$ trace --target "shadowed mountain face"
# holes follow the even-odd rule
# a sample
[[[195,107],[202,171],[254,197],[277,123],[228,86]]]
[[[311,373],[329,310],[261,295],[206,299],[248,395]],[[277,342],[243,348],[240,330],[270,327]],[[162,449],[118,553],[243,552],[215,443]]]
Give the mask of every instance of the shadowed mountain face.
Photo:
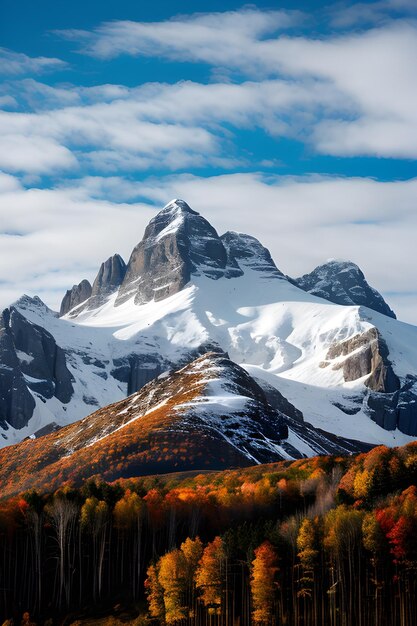
[[[349,261],[338,261],[334,260],[319,266],[310,273],[294,280],[295,285],[312,294],[328,300],[337,304],[348,305],[359,305],[367,307],[395,319],[395,314],[390,308],[381,295],[368,284],[363,273],[357,265]]]
[[[331,450],[328,433],[337,443],[359,440],[367,444],[395,445],[408,442],[408,436],[417,436],[417,328],[398,322],[380,295],[368,285],[360,269],[352,263],[330,262],[294,282],[281,273],[267,249],[251,235],[229,231],[220,237],[213,226],[181,200],[172,201],[151,220],[140,243],[135,247],[127,265],[117,253],[102,264],[92,286],[84,280],[65,294],[59,317],[38,299],[25,297],[3,312],[0,334],[0,443],[13,444],[28,436],[70,424],[139,390],[167,370],[177,371],[208,352],[227,354],[256,380],[280,412],[289,420],[289,437],[280,444],[280,455],[289,458]],[[241,428],[237,420],[233,430]]]
[[[18,429],[27,426],[35,407],[34,393],[49,399],[55,398],[64,404],[69,402],[73,393],[72,378],[71,374],[67,367],[65,353],[57,344],[53,336],[43,328],[29,322],[14,306],[4,310],[0,318],[0,410],[3,427],[11,426]]]

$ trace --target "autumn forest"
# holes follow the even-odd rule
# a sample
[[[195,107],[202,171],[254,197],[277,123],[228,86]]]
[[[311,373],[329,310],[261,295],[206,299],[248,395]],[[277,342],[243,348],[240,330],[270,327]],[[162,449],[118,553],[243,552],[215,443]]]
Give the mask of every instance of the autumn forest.
[[[136,616],[135,624],[225,626],[265,625],[310,626],[414,626],[417,621],[417,442],[398,449],[379,448],[351,457],[321,457],[219,472],[189,473],[121,480],[110,484],[94,478],[77,488],[69,483],[51,494],[31,491],[0,502],[0,618],[19,620],[26,610],[37,624],[62,624],[66,616],[115,614],[121,607],[128,607]]]

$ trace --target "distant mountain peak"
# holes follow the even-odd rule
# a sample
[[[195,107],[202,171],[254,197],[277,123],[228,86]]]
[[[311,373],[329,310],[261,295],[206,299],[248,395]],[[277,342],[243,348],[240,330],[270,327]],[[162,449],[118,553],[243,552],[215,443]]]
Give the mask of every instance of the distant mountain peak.
[[[92,291],[92,287],[89,281],[84,279],[77,285],[73,285],[73,287],[67,291],[61,303],[60,312],[61,317],[71,311],[75,307],[79,305],[88,299],[91,295]]]
[[[365,306],[395,319],[395,314],[378,291],[369,285],[360,267],[350,260],[330,259],[325,263],[317,266],[313,271],[294,280],[295,284],[305,291],[328,300],[336,304]]]
[[[20,298],[11,304],[10,307],[14,307],[18,309],[25,310],[29,309],[32,310],[36,310],[50,313],[56,315],[38,296],[30,296],[24,293]]]

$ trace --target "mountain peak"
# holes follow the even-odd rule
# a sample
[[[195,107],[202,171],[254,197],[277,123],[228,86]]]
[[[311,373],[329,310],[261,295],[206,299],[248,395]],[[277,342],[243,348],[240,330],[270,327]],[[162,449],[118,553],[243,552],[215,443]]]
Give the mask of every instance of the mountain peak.
[[[35,310],[44,312],[53,313],[53,311],[37,296],[30,296],[24,293],[19,299],[12,303],[11,307],[24,310]]]
[[[92,287],[89,281],[84,279],[77,285],[73,285],[73,287],[67,291],[61,303],[60,312],[59,314],[61,318],[64,314],[65,315],[75,307],[79,305],[88,299],[91,295],[92,291]]]
[[[114,254],[101,264],[99,271],[94,281],[92,288],[92,297],[94,301],[89,308],[94,308],[100,305],[108,295],[117,291],[123,280],[126,272],[126,265],[122,257],[118,254]]]
[[[182,212],[191,214],[195,215],[199,215],[198,212],[194,211],[184,200],[180,199],[173,199],[166,205],[164,207],[160,213],[165,212]]]
[[[365,306],[390,317],[395,318],[395,314],[388,305],[380,293],[369,285],[360,267],[350,260],[330,259],[325,263],[318,266],[311,272],[298,278],[294,281],[297,286],[305,291],[328,300],[337,304]]]
[[[264,273],[265,277],[284,277],[282,273],[276,266],[268,249],[262,245],[260,241],[253,236],[233,231],[228,231],[222,235],[221,239],[227,250],[230,259],[234,261],[242,268],[249,268]]]
[[[118,306],[134,296],[136,304],[142,304],[152,300],[159,301],[180,291],[190,280],[192,275],[203,275],[215,279],[225,276],[227,272],[227,252],[218,234],[208,221],[193,210],[182,200],[177,199],[170,202],[152,219],[146,228],[142,241],[135,247],[129,260],[124,280],[120,288],[116,302]]]

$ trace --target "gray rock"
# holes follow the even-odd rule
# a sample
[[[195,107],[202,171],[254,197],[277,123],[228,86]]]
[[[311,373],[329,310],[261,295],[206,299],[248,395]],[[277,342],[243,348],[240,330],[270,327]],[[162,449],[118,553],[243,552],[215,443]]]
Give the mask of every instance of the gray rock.
[[[106,297],[118,290],[125,276],[127,267],[123,259],[119,254],[115,254],[104,262],[101,266],[92,286],[92,292],[86,307],[90,309],[95,308],[101,305],[105,301]]]
[[[409,377],[400,389],[392,394],[384,394],[370,393],[367,399],[367,404],[370,416],[377,424],[388,430],[394,430],[397,428],[402,432],[411,436],[417,436],[417,379],[414,377]]]
[[[91,297],[92,289],[91,285],[88,280],[84,279],[78,285],[74,285],[71,289],[67,291],[62,301],[60,309],[60,317],[66,314],[75,307],[79,305]]]
[[[132,354],[127,357],[113,360],[114,368],[110,374],[119,381],[127,384],[127,396],[139,390],[152,380],[158,377],[161,372],[167,369],[166,363],[159,355],[148,355]]]
[[[260,378],[254,377],[256,382],[262,389],[268,402],[273,408],[278,410],[284,415],[291,418],[293,420],[302,423],[304,420],[302,412],[298,409],[282,394],[274,387]]]
[[[152,300],[159,301],[178,292],[190,281],[191,275],[204,275],[213,279],[227,275],[227,252],[215,229],[202,217],[181,200],[175,200],[169,204],[151,220],[145,231],[144,238],[134,249],[129,260],[125,277],[118,294],[116,305],[120,304],[134,296],[136,304],[142,304]]]
[[[395,314],[377,291],[368,284],[363,273],[357,265],[349,261],[339,261],[333,260],[317,267],[311,272],[291,281],[300,288],[307,292],[337,304],[348,305],[358,305],[365,306],[395,319]]]
[[[371,390],[384,393],[392,393],[400,389],[400,381],[394,372],[388,357],[389,353],[386,343],[376,328],[372,328],[367,331],[342,342],[337,343],[329,348],[326,358],[331,360],[342,357],[348,357],[332,367],[336,369],[342,368],[345,382],[353,381],[368,375],[365,384]]]
[[[230,268],[248,268],[264,273],[266,278],[274,277],[285,278],[282,272],[276,266],[268,249],[263,246],[256,238],[249,235],[232,231],[228,231],[220,237],[228,253]],[[239,273],[243,273],[241,269]]]
[[[396,430],[398,423],[397,406],[399,393],[392,394],[370,393],[367,398],[366,402],[370,416],[377,424],[386,430]]]
[[[73,395],[72,377],[66,365],[66,359],[64,351],[58,346],[50,333],[43,328],[28,321],[16,308],[12,306],[1,313],[0,322],[0,420],[18,429],[25,427],[32,416],[35,405],[35,401],[31,391],[44,399],[48,399],[54,396],[64,403],[68,403]]]
[[[389,358],[389,352],[388,347],[376,328],[372,328],[367,331],[348,340],[332,345],[326,356],[330,361],[326,361],[323,366],[327,367],[331,365],[331,360],[346,357],[332,367],[342,368],[345,381],[353,381],[368,375],[364,383],[369,391],[365,397],[365,408],[369,415],[378,425],[387,430],[394,430],[398,428],[401,432],[413,436],[417,436],[417,378],[409,375],[404,382],[396,376]]]
[[[15,428],[22,428],[26,426],[33,413],[35,406],[35,402],[33,397],[26,385],[25,380],[16,353],[13,342],[13,338],[10,329],[10,311],[7,309],[2,312],[0,319],[0,420],[4,425],[8,424]]]
[[[31,323],[18,311],[12,306],[10,312],[10,329],[15,349],[25,354],[24,358],[20,359],[20,366],[22,373],[34,379],[53,382],[53,395],[64,403],[68,403],[73,395],[72,376],[67,368],[65,354],[61,347],[57,345],[52,335],[43,328]]]

